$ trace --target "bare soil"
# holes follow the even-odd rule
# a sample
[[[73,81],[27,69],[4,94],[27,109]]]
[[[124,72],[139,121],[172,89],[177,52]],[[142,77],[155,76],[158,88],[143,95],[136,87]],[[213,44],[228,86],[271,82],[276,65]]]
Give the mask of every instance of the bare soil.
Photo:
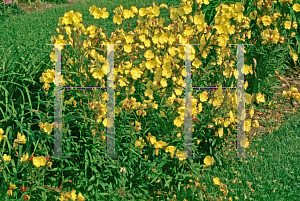
[[[30,4],[29,2],[25,3],[20,2],[16,3],[27,13],[37,12],[44,11],[44,10],[54,8],[60,6],[69,6],[77,3],[78,2],[89,1],[87,0],[67,0],[70,2],[63,4],[55,4],[44,2],[46,3],[41,2],[41,4],[39,0],[34,1],[36,2]]]

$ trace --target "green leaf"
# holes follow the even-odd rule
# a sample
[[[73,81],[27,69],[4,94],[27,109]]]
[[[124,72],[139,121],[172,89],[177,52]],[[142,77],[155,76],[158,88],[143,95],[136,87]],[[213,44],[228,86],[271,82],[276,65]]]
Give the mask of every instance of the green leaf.
[[[95,176],[92,176],[89,181],[90,182],[94,180],[95,180]]]
[[[87,191],[91,191],[93,189],[93,185],[90,185],[87,190]]]

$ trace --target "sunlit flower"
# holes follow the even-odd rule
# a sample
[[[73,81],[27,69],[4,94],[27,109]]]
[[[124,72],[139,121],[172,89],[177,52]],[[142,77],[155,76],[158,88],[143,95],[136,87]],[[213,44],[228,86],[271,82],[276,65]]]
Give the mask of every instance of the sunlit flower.
[[[296,3],[295,3],[292,8],[294,8],[292,9],[296,12],[300,12],[300,4]]]
[[[19,160],[22,162],[26,162],[29,157],[28,153],[24,154],[23,154],[22,158]]]
[[[214,164],[214,158],[210,156],[206,156],[204,160],[204,164],[207,166],[209,166]]]
[[[200,101],[202,102],[206,102],[208,99],[208,93],[205,91],[201,93],[200,96]]]
[[[9,162],[7,161],[11,161],[11,156],[10,156],[6,154],[4,154],[3,157],[4,161]]]
[[[18,132],[17,135],[18,143],[23,144],[27,143],[26,142],[26,138],[25,135],[20,135],[22,134]]]
[[[82,194],[83,193],[79,192],[77,197],[78,201],[85,201],[85,199]]]
[[[164,142],[161,140],[157,142],[154,144],[154,147],[157,149],[163,148],[161,147],[167,146],[168,143]]]
[[[291,29],[291,25],[292,25],[291,21],[287,21],[284,23],[285,29]]]
[[[272,22],[272,20],[270,16],[264,16],[262,17],[262,21],[265,27],[266,26],[267,26],[271,24]]]
[[[179,160],[182,161],[186,159],[187,158],[183,158],[185,155],[184,151],[179,151],[177,150],[176,158],[177,156]],[[187,154],[187,153],[186,152],[186,154]]]
[[[215,185],[220,185],[220,178],[219,177],[215,177],[214,179],[213,177],[213,181]]]
[[[46,158],[43,156],[39,156],[41,157],[34,157],[32,161],[34,165],[34,166],[39,167],[47,165],[46,164]]]
[[[73,201],[75,201],[77,199],[76,190],[72,190],[70,194],[70,199]]]
[[[45,132],[50,135],[54,127],[54,123],[50,124],[47,122],[44,124],[43,130],[44,128],[44,132]]]
[[[265,103],[265,98],[263,94],[259,93],[256,98],[257,102],[258,103],[263,102],[261,103]]]

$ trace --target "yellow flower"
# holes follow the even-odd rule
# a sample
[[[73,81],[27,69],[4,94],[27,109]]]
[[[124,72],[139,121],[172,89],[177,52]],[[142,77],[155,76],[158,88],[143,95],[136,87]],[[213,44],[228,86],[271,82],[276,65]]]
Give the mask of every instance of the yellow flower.
[[[72,17],[74,23],[77,24],[81,22],[82,22],[82,14],[78,12],[77,12],[73,15],[73,19]]]
[[[202,61],[197,58],[196,57],[192,64],[193,67],[194,65],[197,70],[201,64],[202,66]]]
[[[245,119],[245,125],[244,123],[245,129],[246,132],[250,132],[251,130],[251,119],[247,119],[246,121]]]
[[[291,25],[292,25],[291,21],[287,21],[284,23],[285,29],[291,29]]]
[[[174,155],[176,148],[175,146],[168,146],[165,151],[168,153],[171,153],[171,158],[175,157],[174,156]]]
[[[205,5],[209,5],[209,0],[198,0],[195,2],[202,4],[204,3]]]
[[[131,10],[126,9],[125,8],[123,12],[123,16],[125,19],[129,19],[132,15],[132,14]]]
[[[75,201],[77,199],[76,190],[72,190],[70,195],[70,199],[73,201]]]
[[[50,56],[50,60],[51,62],[55,62],[55,52],[51,52]]]
[[[25,144],[26,143],[26,139],[25,135],[20,135],[22,134],[18,132],[17,137],[19,143],[21,144]]]
[[[107,126],[107,118],[105,118],[102,122],[102,123],[106,128]]]
[[[296,12],[299,12],[300,10],[300,4],[296,3],[295,3],[292,8],[294,8],[292,9]]]
[[[42,73],[42,77],[40,77],[40,82],[50,83],[54,83],[54,75],[55,71],[53,68],[52,70],[48,69],[44,72],[46,73]]]
[[[163,111],[161,109],[160,111],[161,117],[163,117],[167,118],[167,117]]]
[[[262,17],[262,21],[265,27],[266,26],[267,26],[271,24],[272,22],[272,20],[270,16],[264,16]]]
[[[85,199],[82,194],[83,193],[79,192],[78,195],[77,199],[80,201],[85,201]]]
[[[186,156],[185,155],[183,151],[178,151],[177,149],[177,154],[175,155],[180,157],[178,159],[181,161],[185,160],[187,158],[182,158],[182,156]]]
[[[207,166],[209,166],[214,164],[214,158],[210,156],[206,156],[204,160],[204,164]]]
[[[297,61],[298,59],[298,55],[295,53],[291,51],[289,53],[291,57],[292,57],[294,61]]]
[[[252,117],[254,114],[254,109],[252,107],[249,112],[250,116]]]
[[[50,135],[51,131],[52,132],[54,125],[54,123],[50,124],[47,122],[44,124],[44,132],[45,132]]]
[[[135,142],[135,147],[140,147],[142,145],[141,141],[137,140]]]
[[[4,154],[3,157],[4,161],[8,162],[9,161],[11,160],[11,156]]]
[[[162,141],[162,140],[159,141],[154,144],[154,147],[157,149],[163,148],[161,147],[167,146],[167,143]]]
[[[250,13],[249,17],[251,20],[255,20],[257,15],[257,11],[254,11]]]
[[[259,123],[258,120],[253,120],[252,126],[255,127],[259,127]]]
[[[177,20],[179,16],[178,13],[178,9],[176,8],[172,8],[170,12],[170,19],[173,20]]]
[[[224,123],[224,127],[228,127],[230,124],[231,123],[229,118],[225,119]]]
[[[144,8],[140,8],[139,11],[139,15],[142,17],[146,15],[147,14],[147,10]]]
[[[2,136],[4,133],[4,131],[1,127],[0,129],[0,142],[1,142],[3,137]]]
[[[97,34],[98,33],[97,28],[95,25],[92,25],[90,26],[86,29],[89,33],[89,37],[94,38]]]
[[[177,125],[175,126],[179,127],[185,122],[181,119],[183,118],[177,117],[174,121],[174,125]]]
[[[144,54],[144,57],[148,60],[152,60],[150,59],[154,58],[154,55],[152,51],[151,50],[147,50]]]
[[[256,98],[257,102],[258,103],[262,102],[265,103],[265,99],[264,95],[263,95],[260,93],[259,93]]]
[[[129,44],[125,44],[127,45],[123,45],[125,46],[123,47],[125,52],[129,53],[132,52],[132,46]]]
[[[19,160],[22,162],[26,162],[29,157],[28,153],[24,154],[23,154],[22,158]]]
[[[213,101],[213,106],[216,107],[222,106],[221,105],[223,101],[223,98],[222,97],[218,97],[219,98],[215,98]]]
[[[252,95],[247,93],[245,93],[245,101],[246,105],[250,105],[252,100]]]
[[[220,178],[219,177],[215,177],[214,179],[213,177],[213,181],[215,185],[220,185]]]
[[[103,68],[93,68],[89,71],[93,74],[92,75],[95,79],[99,79],[100,80],[104,77],[104,73]]]
[[[174,88],[175,93],[177,96],[181,95],[183,90],[180,88]]]
[[[8,190],[7,193],[7,194],[11,196],[12,194],[12,190]]]
[[[115,15],[114,14],[113,23],[117,23],[118,25],[122,24],[122,19],[121,15]]]
[[[223,128],[219,128],[218,130],[218,134],[220,138],[223,136]]]
[[[34,157],[32,161],[33,161],[34,166],[39,167],[47,165],[46,164],[46,158],[43,156],[39,156],[41,157]]]
[[[298,93],[298,89],[294,87],[292,87],[287,91],[290,91],[292,93]]]
[[[133,68],[131,71],[132,78],[135,80],[137,80],[139,77],[140,79],[143,72],[138,68]]]
[[[244,85],[244,90],[246,90],[248,86],[248,81],[246,81]]]
[[[250,147],[249,146],[249,142],[246,136],[244,141],[243,139],[240,143],[240,146],[246,148]]]
[[[198,111],[199,113],[202,112],[203,106],[202,108],[202,103],[198,103]]]
[[[253,74],[252,66],[246,65],[244,65],[245,69],[244,67],[244,74],[247,75],[250,73],[251,74]]]
[[[63,16],[62,21],[63,25],[66,25],[73,24],[73,19],[74,11],[72,10],[64,14],[64,18]]]
[[[168,86],[167,81],[164,77],[163,79],[161,79],[160,83],[162,86],[163,87],[167,87]]]
[[[155,136],[151,136],[150,139],[150,144],[153,145],[154,145],[157,141]]]
[[[65,101],[64,103],[68,105],[71,105],[74,100],[74,97],[69,98],[71,99]]]
[[[200,96],[200,101],[202,102],[206,102],[208,99],[208,93],[205,91],[201,93]]]
[[[135,142],[135,147],[142,148],[144,147],[146,143],[145,143],[144,139],[140,137],[138,141],[137,139]]]
[[[107,18],[108,18],[109,14],[109,13],[104,11],[106,11],[106,7],[105,9],[104,7],[102,11],[101,8],[97,8],[94,4],[93,6],[91,6],[89,10],[91,15],[93,15],[95,19],[100,19],[100,17],[104,19]]]
[[[292,27],[296,29],[297,29],[298,25],[297,22],[294,21]]]
[[[10,182],[10,186],[8,186],[12,189],[17,189],[17,186],[14,184]]]

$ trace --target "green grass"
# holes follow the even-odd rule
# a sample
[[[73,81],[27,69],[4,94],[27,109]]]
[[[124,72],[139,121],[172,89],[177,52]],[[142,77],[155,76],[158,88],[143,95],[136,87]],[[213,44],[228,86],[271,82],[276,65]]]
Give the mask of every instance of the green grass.
[[[138,8],[152,5],[149,0],[137,1],[111,1],[109,8],[106,0],[95,0],[79,3],[69,7],[59,7],[41,12],[19,15],[14,15],[4,19],[0,25],[0,39],[0,53],[1,57],[0,68],[5,67],[5,73],[0,74],[0,128],[8,128],[10,132],[21,128],[33,143],[37,143],[37,139],[40,135],[38,121],[46,122],[48,114],[53,116],[53,112],[49,109],[52,99],[44,96],[39,78],[44,70],[53,67],[50,61],[49,55],[53,47],[45,44],[50,44],[50,37],[57,34],[56,30],[59,17],[70,10],[82,13],[84,26],[95,24],[106,30],[108,34],[116,29],[117,25],[112,23],[112,10],[120,5],[128,9],[133,5]],[[225,167],[215,166],[211,169],[207,169],[203,174],[199,174],[201,180],[207,183],[207,192],[216,198],[222,194],[212,183],[212,177],[220,177],[222,183],[227,184],[229,192],[227,197],[236,197],[244,201],[244,193],[251,200],[297,200],[300,196],[300,182],[299,135],[300,126],[299,121],[300,115],[298,114],[286,120],[279,130],[271,134],[266,134],[260,139],[256,139],[251,146],[251,150],[257,151],[253,159],[247,159],[240,162],[236,159],[229,159]],[[94,4],[98,7],[106,7],[110,15],[108,19],[95,20],[89,13],[89,7]],[[176,192],[178,200],[186,199],[191,200],[191,190],[185,191],[182,188]],[[1,182],[0,198],[4,198],[8,188],[5,182]],[[155,2],[169,5],[179,5],[179,1],[160,0]],[[247,181],[252,183],[253,193],[247,185]],[[43,198],[49,198],[43,190]],[[235,178],[239,178],[236,183],[231,183]],[[135,28],[137,16],[132,24]],[[198,197],[192,197],[196,200],[200,200],[200,193]],[[200,170],[195,163],[194,170]],[[7,136],[12,139],[12,133]],[[275,194],[272,192],[276,188]],[[166,200],[165,196],[162,200]]]
[[[228,187],[229,193],[229,197],[237,196],[241,200],[245,199],[244,195],[245,193],[249,200],[298,200],[300,196],[300,179],[299,174],[300,170],[299,166],[300,162],[300,121],[299,123],[300,114],[296,113],[295,115],[289,116],[279,128],[280,129],[271,133],[264,133],[262,137],[255,137],[250,144],[250,150],[248,155],[255,157],[243,160],[229,158],[227,163],[224,168],[214,167],[211,172],[207,173],[209,180],[209,175],[220,177],[222,183],[225,183]],[[208,185],[208,192],[214,192],[215,189],[210,185]],[[255,190],[253,193],[246,182],[252,183],[251,188]],[[236,183],[232,182],[237,178]]]

